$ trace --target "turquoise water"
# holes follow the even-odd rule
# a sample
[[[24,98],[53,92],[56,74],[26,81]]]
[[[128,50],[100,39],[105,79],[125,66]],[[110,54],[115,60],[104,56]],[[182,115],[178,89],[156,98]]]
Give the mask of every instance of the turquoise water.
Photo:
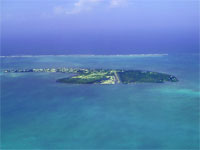
[[[70,75],[59,73],[13,73],[7,74],[1,73],[1,149],[199,149],[199,98],[200,94],[199,85],[199,55],[193,54],[190,55],[180,54],[164,56],[66,56],[14,57],[1,58],[1,69],[43,68],[48,67],[79,67],[125,69],[138,69],[155,71],[168,73],[177,76],[180,82],[176,83],[154,84],[107,85],[77,85],[56,83],[55,80]]]

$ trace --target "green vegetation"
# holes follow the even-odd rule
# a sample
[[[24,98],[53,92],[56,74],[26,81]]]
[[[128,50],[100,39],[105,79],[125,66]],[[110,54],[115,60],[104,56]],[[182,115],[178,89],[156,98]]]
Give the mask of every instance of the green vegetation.
[[[125,84],[134,83],[164,83],[165,81],[176,82],[179,80],[175,77],[174,76],[162,73],[153,72],[147,71],[133,70],[129,70],[123,71],[125,70],[106,70],[108,71],[102,70],[91,70],[86,74],[87,73],[82,73],[76,76],[69,78],[65,78],[57,80],[57,82],[67,83],[82,84],[112,84],[121,83]]]
[[[148,71],[132,70],[127,70],[129,71],[124,71],[118,72],[118,74],[122,83],[126,84],[131,83],[144,82],[159,83],[163,83],[165,81],[176,82],[178,81],[177,78],[171,75],[166,74],[162,73],[152,72]]]
[[[47,68],[43,69],[28,69],[8,70],[3,71],[6,73],[10,73],[39,72],[51,72],[72,73],[77,75],[71,77],[59,79],[56,81],[61,83],[80,84],[116,84],[123,83],[121,84],[138,83],[144,83],[148,82],[153,83],[163,83],[166,81],[173,82],[177,82],[178,80],[175,76],[169,75],[167,74],[154,72],[137,70],[121,70],[101,69],[90,69],[70,68],[57,68],[59,69],[53,68]]]
[[[68,78],[58,79],[57,82],[68,83],[85,84],[88,84],[101,83],[101,81],[108,79],[105,77],[96,76],[98,77],[90,78]]]
[[[77,71],[78,75],[72,77],[60,79],[57,80],[57,82],[67,83],[82,84],[114,84],[115,82],[115,78],[112,77],[112,73],[109,71],[104,70],[100,69],[95,69],[97,70],[88,70],[88,72],[87,73],[82,70],[81,73],[79,70],[78,73]]]

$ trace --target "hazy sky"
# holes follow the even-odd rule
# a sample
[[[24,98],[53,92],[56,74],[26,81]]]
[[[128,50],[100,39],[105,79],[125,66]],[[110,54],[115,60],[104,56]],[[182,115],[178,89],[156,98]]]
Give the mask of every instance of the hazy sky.
[[[123,54],[146,53],[161,53],[184,52],[198,52],[198,20],[198,0],[2,0],[2,10],[1,19],[2,29],[1,36],[2,48],[1,55],[37,54]]]

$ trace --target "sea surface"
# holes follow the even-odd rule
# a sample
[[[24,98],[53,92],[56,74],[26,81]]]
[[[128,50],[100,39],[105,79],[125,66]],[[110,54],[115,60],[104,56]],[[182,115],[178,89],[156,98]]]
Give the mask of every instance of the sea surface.
[[[87,149],[145,149],[160,150],[191,149],[196,150],[200,148],[199,143],[200,94],[199,83],[199,54],[170,54],[168,55],[139,55],[85,56],[45,56],[1,57],[1,127],[1,149]],[[124,85],[120,84],[112,85],[80,85],[56,83],[56,79],[69,76],[71,74],[57,73],[2,73],[4,69],[52,68],[54,67],[93,68],[126,69],[137,69],[168,73],[176,76],[180,81],[176,83],[150,83],[132,84]]]

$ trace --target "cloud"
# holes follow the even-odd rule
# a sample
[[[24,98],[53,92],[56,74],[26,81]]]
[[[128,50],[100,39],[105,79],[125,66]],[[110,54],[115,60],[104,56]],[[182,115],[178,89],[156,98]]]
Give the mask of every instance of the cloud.
[[[58,6],[54,7],[54,13],[57,14],[77,14],[84,11],[89,11],[93,9],[105,0],[80,0],[76,1],[76,2],[72,4],[72,8],[67,8],[63,6]]]
[[[58,6],[54,7],[54,13],[57,14],[62,14],[66,11],[64,7],[62,6]]]
[[[111,0],[110,3],[110,7],[120,7],[126,4],[127,2],[127,0]]]
[[[103,1],[101,0],[80,0],[74,3],[74,7],[70,10],[66,10],[66,12],[64,13],[69,14],[75,14],[79,13],[83,11],[89,11],[98,5]]]
[[[68,15],[82,13],[80,12],[85,12],[90,11],[100,6],[112,8],[117,7],[119,7],[127,3],[127,0],[77,0],[77,1],[73,3],[71,8],[66,7],[62,6],[58,6],[54,7],[53,12],[54,10],[54,14],[58,14],[56,15],[63,14]]]

